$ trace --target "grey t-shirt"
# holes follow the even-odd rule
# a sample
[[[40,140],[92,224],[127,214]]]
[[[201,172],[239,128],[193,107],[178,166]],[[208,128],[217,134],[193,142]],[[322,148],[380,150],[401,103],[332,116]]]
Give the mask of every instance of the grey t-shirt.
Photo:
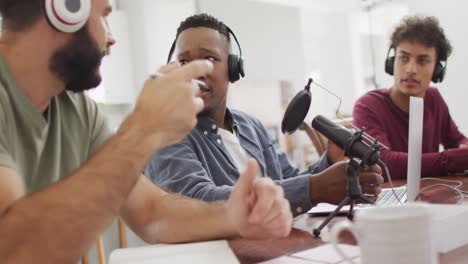
[[[57,96],[53,97],[46,112],[42,113],[36,110],[29,99],[17,85],[4,59],[0,54],[0,166],[13,168],[19,176],[23,178],[27,193],[31,193],[47,186],[70,174],[87,160],[111,134],[104,117],[97,107],[96,103],[82,93],[63,92]]]

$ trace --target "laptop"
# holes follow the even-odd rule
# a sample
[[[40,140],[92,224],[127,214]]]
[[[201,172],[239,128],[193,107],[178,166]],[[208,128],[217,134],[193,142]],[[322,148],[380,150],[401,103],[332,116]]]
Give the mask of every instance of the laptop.
[[[407,182],[406,186],[392,188],[395,192],[394,194],[391,188],[384,188],[378,198],[375,204],[357,204],[354,208],[359,209],[370,208],[374,206],[391,206],[400,204],[400,200],[402,203],[409,202],[414,202],[419,193],[420,188],[421,172],[423,122],[424,102],[422,98],[416,97],[410,97],[409,127],[408,142],[408,155],[407,178]],[[308,213],[315,214],[331,213],[336,207],[335,205],[325,204],[319,204],[311,209]],[[344,213],[349,210],[349,206],[345,206],[339,211]]]
[[[422,98],[416,97],[410,97],[409,127],[408,142],[408,153],[407,176],[407,185],[403,187],[394,188],[395,192],[394,195],[391,188],[387,188],[383,189],[376,202],[376,206],[383,206],[396,205],[400,203],[396,197],[397,195],[401,202],[414,202],[418,196],[420,188],[421,172],[422,147],[424,102]]]

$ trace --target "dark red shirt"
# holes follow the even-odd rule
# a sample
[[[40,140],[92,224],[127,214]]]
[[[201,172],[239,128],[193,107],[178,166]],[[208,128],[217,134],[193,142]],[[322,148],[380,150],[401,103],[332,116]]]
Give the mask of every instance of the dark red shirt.
[[[437,89],[429,87],[424,98],[424,116],[422,150],[422,164],[421,171],[422,177],[447,175],[451,173],[462,172],[468,168],[468,149],[458,149],[459,144],[467,144],[468,140],[458,129],[451,117],[446,104]],[[366,127],[366,133],[379,138],[379,141],[388,146],[390,150],[381,149],[381,158],[388,166],[393,179],[406,178],[407,168],[408,136],[409,114],[403,111],[394,104],[390,98],[388,89],[380,89],[369,92],[360,98],[354,106],[353,121],[358,127]],[[439,152],[439,145],[444,147],[445,151]]]

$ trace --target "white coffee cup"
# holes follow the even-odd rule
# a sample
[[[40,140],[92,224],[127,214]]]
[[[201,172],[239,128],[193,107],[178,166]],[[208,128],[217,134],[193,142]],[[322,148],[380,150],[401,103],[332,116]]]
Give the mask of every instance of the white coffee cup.
[[[331,230],[331,241],[338,253],[344,258],[353,263],[338,246],[338,238],[340,233],[345,230],[351,231],[356,238],[360,248],[362,264],[373,264],[377,263],[382,264],[437,264],[438,260],[432,237],[431,224],[431,216],[429,208],[424,203],[408,203],[403,205],[391,207],[377,207],[356,211],[354,223],[346,220],[335,224]]]

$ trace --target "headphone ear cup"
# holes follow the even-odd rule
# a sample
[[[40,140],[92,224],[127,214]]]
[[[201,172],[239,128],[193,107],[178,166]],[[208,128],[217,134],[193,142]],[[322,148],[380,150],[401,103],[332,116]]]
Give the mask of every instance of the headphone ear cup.
[[[240,79],[239,58],[237,55],[231,54],[228,57],[228,70],[229,80],[232,84],[233,83]]]
[[[445,68],[440,61],[436,63],[433,74],[432,81],[435,83],[442,82],[444,78],[445,72]]]
[[[53,25],[54,28],[60,31],[68,33],[72,33],[77,31],[83,27],[86,23],[89,17],[91,9],[91,0],[45,0],[45,12],[49,22]]]
[[[239,58],[238,65],[239,74],[242,78],[245,77],[244,61],[243,58]]]
[[[244,63],[242,57],[242,50],[238,41],[237,38],[234,33],[230,28],[226,26],[228,32],[234,39],[237,45],[239,52],[240,55],[229,54],[228,59],[228,70],[229,80],[232,84],[233,83],[240,79],[240,78],[245,76],[244,65]]]
[[[395,56],[389,56],[391,57],[387,57],[387,59],[385,61],[385,72],[389,74],[389,75],[393,75],[394,73],[394,68]]]

